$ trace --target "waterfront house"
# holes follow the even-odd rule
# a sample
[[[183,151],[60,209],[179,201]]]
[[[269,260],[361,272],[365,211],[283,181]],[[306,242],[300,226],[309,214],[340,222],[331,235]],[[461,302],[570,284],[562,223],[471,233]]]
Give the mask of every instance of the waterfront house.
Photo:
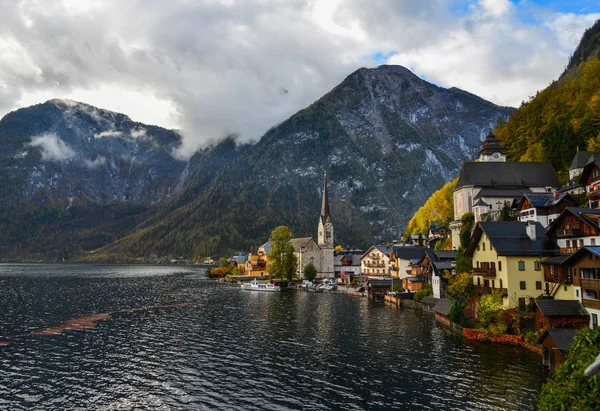
[[[553,329],[545,329],[538,338],[537,343],[543,346],[543,365],[548,366],[551,371],[565,362],[568,349],[572,343],[578,329],[562,328],[555,328]]]
[[[429,255],[432,267],[431,272],[431,281],[433,292],[433,296],[436,298],[440,298],[444,297],[448,286],[448,280],[445,274],[455,275],[457,251],[455,250],[438,250],[434,251],[427,251],[428,255]]]
[[[425,311],[432,311],[434,306],[438,303],[440,299],[439,298],[431,297],[427,296],[422,299],[421,302]]]
[[[375,300],[379,300],[384,298],[386,294],[392,290],[393,284],[393,279],[371,279],[367,282],[368,290],[368,294],[371,299]]]
[[[268,240],[268,242],[259,247],[257,252],[250,254],[245,264],[245,275],[254,277],[256,276],[261,277],[267,275],[268,258],[268,254],[271,249],[272,242]]]
[[[340,278],[343,283],[351,283],[354,278],[361,278],[361,263],[360,256],[365,252],[361,250],[342,250],[340,251],[334,251],[334,269],[336,278]]]
[[[543,299],[537,299],[535,305],[536,330],[540,337],[543,330],[553,328],[565,328],[580,329],[588,326],[590,316],[584,307],[579,301],[569,300]]]
[[[436,320],[444,324],[449,326],[451,325],[450,314],[451,309],[453,302],[447,299],[439,299],[439,301],[433,306],[432,310],[435,314]]]
[[[361,272],[369,278],[376,278],[390,276],[392,271],[392,267],[389,255],[390,255],[390,251],[389,247],[381,245],[372,246],[360,257],[361,267]]]
[[[390,256],[393,260],[394,270],[394,277],[400,279],[404,279],[412,274],[412,265],[418,263],[425,255],[425,250],[430,250],[428,247],[394,245],[390,251]]]
[[[473,279],[476,289],[480,293],[489,293],[496,289],[503,293],[503,304],[505,308],[523,307],[539,296],[543,294],[543,283],[544,279],[540,258],[558,255],[559,251],[555,244],[547,237],[544,229],[539,222],[530,222],[524,223],[512,221],[506,222],[481,222],[477,224],[474,230],[469,247],[464,254],[473,260]]]

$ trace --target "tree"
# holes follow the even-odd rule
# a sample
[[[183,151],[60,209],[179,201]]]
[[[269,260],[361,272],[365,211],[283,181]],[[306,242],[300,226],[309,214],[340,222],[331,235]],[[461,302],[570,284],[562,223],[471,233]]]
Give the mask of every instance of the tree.
[[[422,299],[427,296],[431,296],[433,293],[433,289],[431,284],[427,283],[426,283],[422,285],[421,289],[420,289],[416,292],[414,296],[414,300],[417,302],[421,302]]]
[[[577,333],[568,351],[567,359],[564,364],[560,366],[542,388],[538,406],[538,410],[600,410],[600,376],[587,377],[583,374],[586,368],[592,363],[600,352],[600,330],[583,329]]]
[[[296,273],[297,263],[297,259],[295,255],[293,246],[289,241],[294,237],[287,226],[280,226],[273,230],[269,238],[272,242],[271,251],[268,256],[270,264],[268,269],[270,275],[274,278],[278,278],[292,280]]]
[[[473,280],[473,276],[470,274],[465,272],[449,278],[449,284],[447,292],[453,299],[458,301],[462,303],[466,302],[473,294],[474,290]]]
[[[311,263],[310,263],[305,266],[304,271],[304,278],[309,281],[313,281],[316,278],[317,274],[317,270],[313,264]]]
[[[334,251],[342,251],[343,249],[342,245],[337,245],[334,249]]]
[[[477,318],[483,327],[487,327],[499,320],[499,315],[503,307],[503,297],[501,291],[495,291],[491,294],[487,294],[482,296],[481,297],[477,311]]]

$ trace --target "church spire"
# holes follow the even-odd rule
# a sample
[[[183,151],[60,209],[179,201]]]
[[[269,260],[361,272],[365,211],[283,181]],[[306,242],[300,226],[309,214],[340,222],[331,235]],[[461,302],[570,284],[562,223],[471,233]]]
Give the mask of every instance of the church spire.
[[[322,201],[321,216],[321,220],[324,224],[329,218],[330,221],[330,212],[328,195],[327,184],[327,175],[325,171],[324,176],[324,185]]]

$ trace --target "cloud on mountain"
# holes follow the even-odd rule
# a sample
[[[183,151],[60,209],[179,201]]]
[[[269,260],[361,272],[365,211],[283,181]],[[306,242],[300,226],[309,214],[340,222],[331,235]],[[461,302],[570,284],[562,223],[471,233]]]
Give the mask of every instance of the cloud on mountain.
[[[75,151],[72,149],[54,133],[50,133],[32,137],[29,146],[39,148],[43,161],[47,161],[62,162],[70,159],[75,156]]]
[[[559,76],[585,28],[600,16],[589,11],[555,11],[526,1],[490,0],[433,0],[425,2],[385,0],[246,0],[238,2],[215,0],[200,2],[176,0],[170,2],[65,0],[44,1],[34,0],[0,0],[0,115],[25,104],[34,104],[53,97],[70,98],[124,113],[138,121],[182,129],[184,147],[180,154],[189,156],[198,145],[234,133],[243,141],[256,140],[269,128],[322,96],[357,68],[385,63],[405,65],[421,76],[444,87],[457,86],[503,105],[516,105]]]

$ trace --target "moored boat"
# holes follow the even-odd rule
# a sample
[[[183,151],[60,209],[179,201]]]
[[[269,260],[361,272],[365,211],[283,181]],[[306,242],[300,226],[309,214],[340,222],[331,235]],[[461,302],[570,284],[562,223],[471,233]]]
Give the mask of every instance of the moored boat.
[[[255,279],[248,283],[241,285],[242,290],[253,291],[272,292],[276,292],[281,291],[281,287],[274,284],[270,283],[261,282]]]

